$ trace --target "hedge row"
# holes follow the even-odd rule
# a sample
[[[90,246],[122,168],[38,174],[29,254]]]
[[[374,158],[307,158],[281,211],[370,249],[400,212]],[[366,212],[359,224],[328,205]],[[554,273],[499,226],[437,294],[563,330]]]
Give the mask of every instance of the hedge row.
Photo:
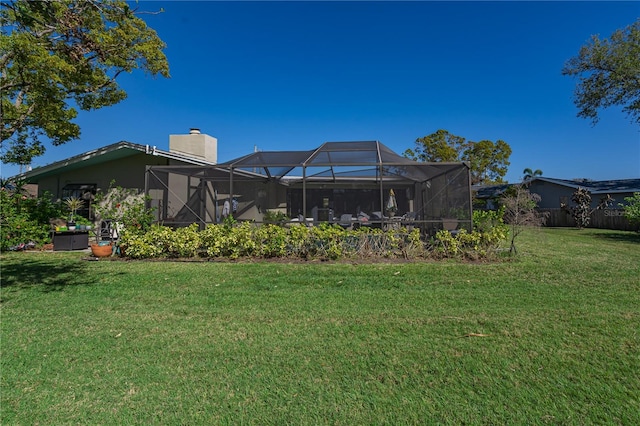
[[[365,229],[345,230],[335,225],[323,225],[312,227],[300,226],[284,227],[270,224],[260,225],[249,222],[244,222],[237,224],[223,224],[209,225],[203,230],[199,230],[196,224],[176,229],[155,225],[145,232],[124,230],[119,243],[122,255],[136,259],[159,258],[225,258],[234,259],[242,257],[265,258],[331,259],[350,258],[398,258],[413,259],[429,257],[465,257],[478,258],[490,256],[506,237],[503,227],[494,227],[487,231],[460,232],[455,236],[445,231],[439,233],[429,242],[421,241],[419,229],[408,230],[404,228],[386,231]]]

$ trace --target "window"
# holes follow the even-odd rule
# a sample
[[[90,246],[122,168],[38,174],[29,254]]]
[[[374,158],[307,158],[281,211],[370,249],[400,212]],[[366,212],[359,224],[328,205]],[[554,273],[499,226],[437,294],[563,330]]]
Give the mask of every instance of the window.
[[[77,211],[77,215],[87,218],[91,218],[89,216],[90,209],[96,193],[97,188],[97,184],[68,184],[62,188],[62,200],[72,197],[76,197],[85,201],[82,208]]]

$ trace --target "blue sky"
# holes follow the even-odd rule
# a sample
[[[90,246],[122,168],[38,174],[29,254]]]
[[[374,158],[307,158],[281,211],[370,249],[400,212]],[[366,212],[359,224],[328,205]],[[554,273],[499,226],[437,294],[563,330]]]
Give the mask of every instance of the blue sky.
[[[260,150],[312,149],[327,141],[378,140],[399,153],[414,146],[416,139],[442,129],[472,141],[503,139],[513,148],[507,180],[520,181],[523,168],[542,169],[545,176],[568,179],[585,177],[598,180],[640,177],[640,128],[617,107],[601,111],[598,125],[577,117],[572,98],[576,80],[561,75],[562,66],[595,34],[608,38],[613,31],[633,23],[640,14],[639,2],[234,2],[139,2],[140,9],[150,11],[164,9],[164,13],[142,16],[167,44],[171,79],[153,79],[138,71],[119,79],[129,98],[116,106],[79,114],[77,122],[82,127],[82,138],[59,147],[48,147],[46,155],[34,160],[34,168],[122,140],[168,149],[168,134],[187,133],[191,126],[218,138],[219,162],[250,153],[256,145]],[[2,177],[18,173],[18,167],[2,165]]]

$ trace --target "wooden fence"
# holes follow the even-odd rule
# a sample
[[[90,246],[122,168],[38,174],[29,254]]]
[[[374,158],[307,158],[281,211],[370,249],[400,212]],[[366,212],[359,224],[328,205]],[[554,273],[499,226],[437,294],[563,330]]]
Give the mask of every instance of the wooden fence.
[[[638,231],[638,225],[632,225],[626,217],[624,217],[622,209],[606,209],[602,210],[595,210],[591,215],[591,219],[588,228],[610,229],[617,230],[634,231]],[[561,209],[540,209],[541,212],[548,212],[548,216],[545,225],[549,227],[576,227],[575,222],[570,213]]]

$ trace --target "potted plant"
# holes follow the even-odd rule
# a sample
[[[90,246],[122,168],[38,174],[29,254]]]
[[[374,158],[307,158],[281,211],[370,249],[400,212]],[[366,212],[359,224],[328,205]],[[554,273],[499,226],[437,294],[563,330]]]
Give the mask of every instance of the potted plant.
[[[90,220],[86,218],[81,216],[77,216],[75,219],[76,227],[77,230],[87,231],[92,229],[92,223]]]
[[[108,227],[107,232],[110,236],[109,241],[98,241],[99,245],[109,245],[113,250],[105,255],[109,257],[112,253],[122,255],[124,248],[118,241],[121,234],[126,232],[143,233],[150,227],[154,220],[153,209],[147,208],[146,204],[148,198],[134,189],[116,186],[113,180],[105,193],[98,189],[93,205],[95,217],[95,231],[98,240],[103,236],[103,231]]]
[[[113,244],[109,241],[96,241],[96,243],[91,245],[91,252],[94,257],[108,257],[112,255],[113,251]]]
[[[69,219],[67,225],[68,230],[72,231],[76,229],[75,217],[78,209],[82,208],[84,204],[84,201],[77,197],[73,196],[66,199],[65,203],[70,213]]]
[[[91,253],[95,257],[99,258],[104,257],[108,257],[112,255],[114,251],[113,244],[112,240],[101,240],[102,234],[100,227],[96,227],[94,232],[95,236],[95,243],[90,244]]]

